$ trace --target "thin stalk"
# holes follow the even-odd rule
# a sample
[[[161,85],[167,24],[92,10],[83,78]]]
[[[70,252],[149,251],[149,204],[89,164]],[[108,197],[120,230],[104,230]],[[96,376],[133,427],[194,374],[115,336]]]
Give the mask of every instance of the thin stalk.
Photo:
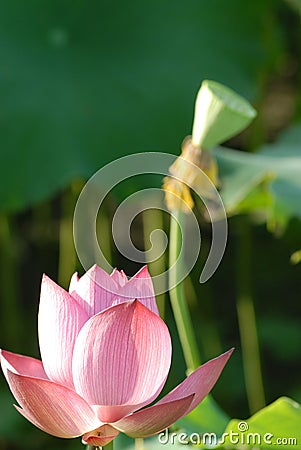
[[[170,298],[174,316],[187,368],[187,375],[200,366],[201,360],[190,314],[184,291],[183,282],[176,284],[182,272],[178,259],[182,245],[181,230],[184,226],[185,220],[185,214],[179,211],[175,211],[170,217],[169,258],[169,268],[175,263],[176,270],[170,272],[169,285],[174,287],[170,289]],[[203,411],[209,411],[212,418],[217,423],[221,424],[221,432],[224,430],[229,418],[209,394],[198,407]]]
[[[108,262],[112,264],[113,259],[112,254],[112,236],[111,219],[110,212],[108,208],[103,207],[102,211],[98,215],[96,223],[96,228],[98,241],[98,245],[94,250],[94,259],[96,263],[100,266],[102,266],[102,260],[99,259],[99,248],[100,246],[103,254]]]
[[[106,445],[102,447],[102,450],[113,450],[114,446],[114,444],[112,440],[111,442]]]
[[[112,441],[106,445],[102,447],[95,446],[91,445],[88,445],[88,450],[113,450],[114,446],[113,441]]]
[[[79,182],[73,182],[69,188],[63,193],[61,201],[61,214],[59,230],[59,252],[58,275],[58,281],[60,285],[66,288],[68,286],[72,273],[76,271],[77,259],[73,236],[73,215],[78,195],[83,184]]]
[[[145,210],[142,215],[144,240],[145,250],[149,247],[151,233],[155,230],[164,230],[163,215],[161,209],[153,209],[151,210]],[[159,238],[156,242],[156,247],[154,251],[157,254],[163,253],[159,258],[155,259],[150,256],[146,261],[149,267],[149,270],[152,277],[156,277],[155,276],[165,272],[166,268],[165,256],[164,251],[164,240],[162,235],[162,239]],[[164,318],[166,297],[164,293],[156,295],[159,313],[161,318]]]
[[[260,357],[255,311],[251,288],[251,231],[250,226],[246,221],[242,221],[239,228],[238,243],[237,268],[237,289],[238,293],[237,300],[237,311],[240,334],[242,353],[246,390],[250,412],[253,413],[265,406],[265,398]]]
[[[203,353],[208,359],[222,353],[223,348],[216,321],[214,319],[215,315],[212,294],[209,286],[206,284],[202,286],[202,316],[200,319],[200,328],[198,329],[199,333],[196,332],[196,336],[199,336],[202,346]],[[199,300],[190,276],[187,276],[184,282],[184,289],[186,297],[189,298],[189,304],[193,315],[195,310],[197,315],[199,310]]]
[[[180,211],[176,211],[170,217],[169,255],[169,267],[171,267],[175,264],[175,270],[170,272],[169,285],[174,287],[170,289],[170,299],[179,335],[188,372],[195,370],[200,365],[201,361],[192,322],[184,293],[183,284],[182,282],[178,284],[177,283],[182,272],[179,261],[177,261],[181,250],[182,240],[181,228],[183,228],[184,222],[184,214]]]
[[[136,438],[135,441],[135,450],[144,450],[144,439],[142,438]]]

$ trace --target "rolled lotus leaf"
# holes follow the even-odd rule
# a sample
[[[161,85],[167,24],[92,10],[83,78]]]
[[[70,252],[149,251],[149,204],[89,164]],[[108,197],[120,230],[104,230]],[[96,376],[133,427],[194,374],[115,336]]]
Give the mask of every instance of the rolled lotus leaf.
[[[256,117],[257,113],[255,109],[251,106],[249,102],[229,88],[217,82],[209,80],[204,80],[199,91],[196,99],[194,120],[192,136],[192,141],[193,145],[208,149],[213,147],[228,139],[241,131],[248,126],[251,121]]]

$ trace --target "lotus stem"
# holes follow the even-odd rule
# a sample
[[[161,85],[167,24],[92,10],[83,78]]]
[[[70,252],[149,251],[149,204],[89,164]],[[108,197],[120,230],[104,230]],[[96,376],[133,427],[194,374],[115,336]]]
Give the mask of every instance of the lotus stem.
[[[163,215],[161,209],[154,209],[152,210],[145,210],[142,215],[145,249],[147,249],[149,245],[151,232],[155,230],[164,230]],[[151,276],[153,277],[162,273],[166,270],[166,265],[164,249],[164,243],[163,239],[158,239],[157,244],[155,244],[162,248],[156,248],[156,253],[162,250],[162,254],[158,259],[150,258],[150,260],[146,260]],[[156,299],[160,316],[163,320],[165,313],[165,305],[166,297],[163,292],[162,294],[156,295]]]
[[[237,280],[238,284],[237,311],[240,334],[245,381],[247,395],[250,412],[253,413],[265,406],[265,398],[260,357],[255,311],[253,297],[251,291],[250,266],[251,250],[251,234],[250,225],[244,220],[240,225],[238,239],[239,243],[238,247],[237,266]]]
[[[92,446],[94,445],[88,445],[88,450],[113,450],[114,446],[113,441],[112,441],[106,445],[102,447]]]
[[[178,331],[188,372],[195,370],[201,364],[201,360],[195,335],[193,330],[193,326],[185,296],[182,282],[178,283],[179,277],[181,270],[178,260],[182,245],[181,230],[184,226],[185,214],[180,211],[174,211],[170,218],[169,255],[169,267],[171,267],[175,264],[176,269],[170,272],[169,284],[171,288],[170,291],[170,298],[174,316]]]
[[[169,252],[169,267],[175,264],[176,270],[171,272],[169,279],[170,291],[170,298],[174,316],[186,364],[188,375],[201,365],[201,360],[190,314],[188,307],[187,301],[185,296],[183,282],[177,284],[182,271],[177,260],[180,253],[182,244],[181,231],[185,222],[185,213],[178,210],[173,212],[170,219]],[[216,420],[223,422],[221,434],[229,420],[229,418],[209,394],[203,401],[201,408],[205,411],[207,407],[212,417],[216,416]]]
[[[68,188],[63,194],[61,204],[61,214],[59,230],[59,250],[58,273],[58,278],[59,284],[65,288],[67,288],[69,280],[70,274],[74,273],[76,269],[76,253],[73,238],[73,213],[75,205],[75,198],[74,185]]]
[[[96,229],[99,245],[107,261],[111,264],[113,260],[111,243],[112,245],[111,228],[111,219],[109,209],[105,208],[102,213],[98,215],[96,223]],[[94,259],[97,264],[102,268],[102,261],[99,257],[99,249],[97,245],[94,249]]]
[[[58,273],[58,280],[60,285],[66,288],[68,287],[70,274],[74,273],[76,271],[77,261],[77,257],[73,235],[73,216],[74,210],[78,196],[83,186],[83,182],[78,180],[72,182],[68,189],[64,193],[61,200],[61,214],[59,230],[59,250]]]
[[[102,447],[102,450],[113,450],[114,446],[114,444],[112,440],[111,442],[106,445]]]
[[[215,355],[221,354],[223,352],[223,348],[217,324],[214,319],[216,316],[214,309],[214,299],[209,285],[205,283],[206,284],[202,284],[202,318],[200,318],[200,329],[196,330],[196,336],[200,337],[201,347],[204,351],[206,358],[210,358]],[[195,309],[196,315],[200,307],[198,296],[190,276],[188,275],[184,281],[184,287],[186,295],[189,299],[192,313],[193,316]],[[204,250],[204,254],[208,254],[208,252]]]
[[[144,450],[144,439],[142,438],[136,438],[135,441],[135,450]]]

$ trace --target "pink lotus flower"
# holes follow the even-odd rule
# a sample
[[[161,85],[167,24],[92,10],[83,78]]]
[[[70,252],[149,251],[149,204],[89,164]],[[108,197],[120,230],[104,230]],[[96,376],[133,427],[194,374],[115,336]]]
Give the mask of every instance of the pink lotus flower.
[[[146,267],[142,268],[134,277],[128,280],[125,274],[116,270],[110,275],[95,265],[80,280],[76,274],[72,277],[69,294],[45,275],[42,282],[39,315],[39,342],[42,361],[1,350],[1,365],[10,388],[20,406],[14,406],[22,415],[39,428],[52,435],[64,438],[70,438],[83,435],[83,442],[95,446],[104,446],[122,432],[132,437],[145,437],[158,433],[195,408],[209,392],[217,380],[232,351],[230,351],[204,364],[153,406],[141,409],[152,402],[162,390],[170,368],[171,358],[171,340],[167,327],[158,314],[151,278]]]

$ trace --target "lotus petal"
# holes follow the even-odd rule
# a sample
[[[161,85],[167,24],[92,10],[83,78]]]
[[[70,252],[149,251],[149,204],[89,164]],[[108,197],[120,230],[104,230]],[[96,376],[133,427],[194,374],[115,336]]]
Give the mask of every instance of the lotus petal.
[[[193,394],[178,400],[171,401],[167,404],[157,404],[134,413],[113,424],[115,427],[129,436],[135,438],[139,437],[142,438],[158,433],[168,427],[185,414],[192,402],[194,396]]]
[[[77,335],[84,324],[88,319],[87,314],[75,300],[72,296],[46,276],[44,276],[42,282],[40,301],[38,324],[39,332],[39,342],[41,355],[45,372],[52,381],[63,384],[72,388],[73,387],[72,372],[72,358],[74,345]]]
[[[94,265],[80,278],[77,281],[74,275],[70,283],[69,292],[85,310],[90,317],[111,306],[115,297],[118,295],[119,286],[111,276],[102,269],[96,265]]]
[[[195,395],[191,404],[186,414],[193,410],[205,397],[211,390],[218,379],[225,365],[232,353],[233,349],[230,350],[207,362],[193,372],[180,384],[160,400],[157,404],[168,404],[173,401],[187,396],[195,393]]]
[[[126,275],[123,270],[120,271],[115,268],[111,274],[111,278],[116,282],[119,287],[123,286],[124,285],[129,281],[127,276]]]
[[[79,436],[100,426],[101,424],[93,410],[84,399],[70,389],[61,385],[45,380],[20,375],[7,370],[8,383],[13,394],[22,408],[16,407],[18,411],[32,423],[44,431],[55,436],[67,438]]]
[[[104,416],[98,416],[102,422],[113,422],[149,403],[155,399],[163,387],[170,367],[171,357],[171,344],[169,332],[164,322],[138,301],[130,301],[114,306],[91,318],[82,329],[78,336],[74,350],[73,359],[73,377],[76,391],[91,404],[104,406],[103,410],[99,407],[99,414],[103,412]]]
[[[119,289],[119,301],[129,300],[134,298],[138,300],[154,313],[159,315],[152,280],[149,274],[147,266],[144,266],[124,285]]]
[[[119,433],[119,431],[115,429],[115,428],[108,424],[104,424],[106,425],[103,425],[97,429],[92,431],[85,434],[84,435],[82,439],[83,444],[84,444],[97,447],[102,447],[104,446],[113,440]]]
[[[74,291],[75,291],[77,284],[80,278],[79,277],[77,272],[75,272],[72,276],[70,280],[69,288],[69,292],[70,294]]]
[[[7,369],[13,372],[21,375],[25,375],[37,378],[48,379],[44,369],[41,361],[31,357],[25,356],[2,350],[0,350],[0,357],[2,369],[5,376],[7,379]]]

